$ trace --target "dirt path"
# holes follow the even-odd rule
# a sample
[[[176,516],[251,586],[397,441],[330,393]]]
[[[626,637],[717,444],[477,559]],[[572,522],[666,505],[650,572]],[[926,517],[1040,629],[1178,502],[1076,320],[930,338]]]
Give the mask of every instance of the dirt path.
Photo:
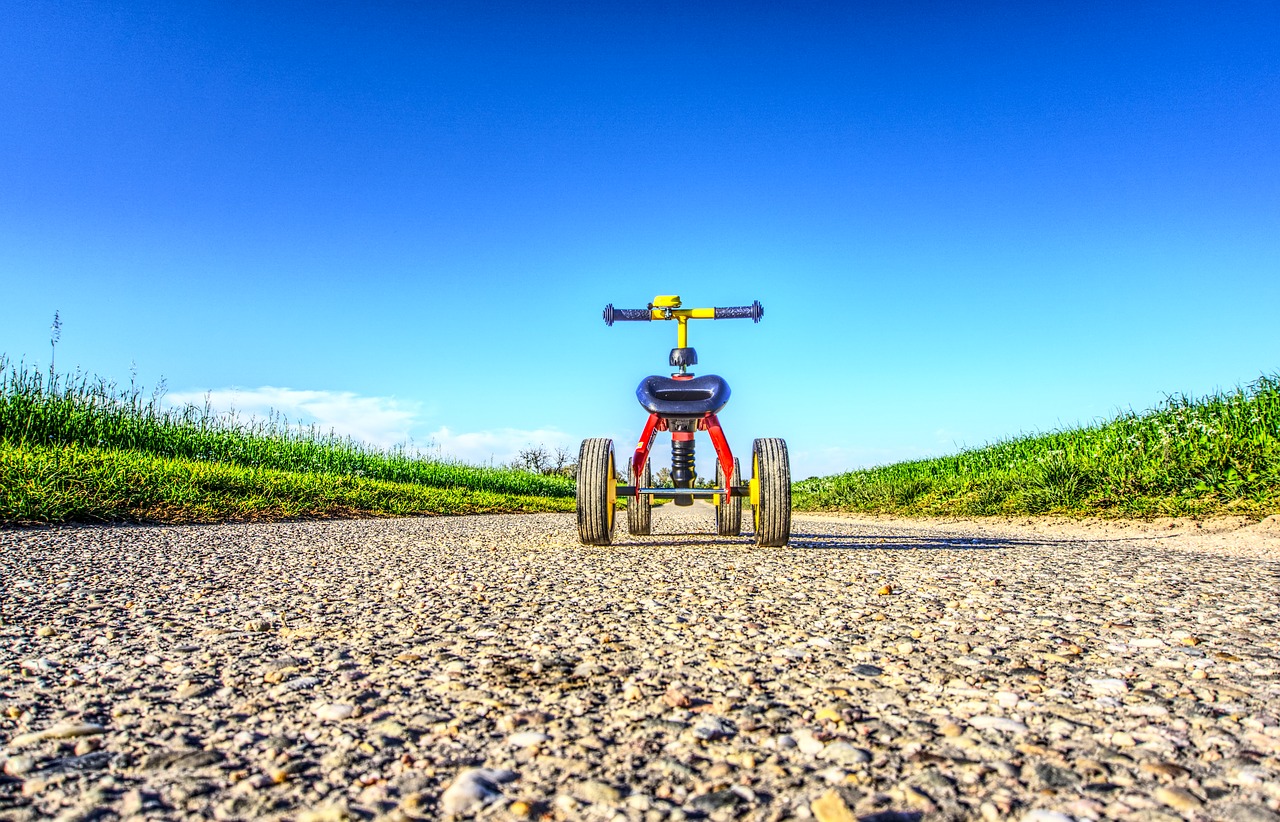
[[[655,510],[655,537],[630,538],[623,522],[610,549],[577,546],[572,515],[548,515],[167,528],[72,528],[0,532],[0,818],[41,818],[437,818],[447,814],[560,819],[1173,819],[1280,820],[1280,556],[1267,529],[1066,529],[1051,523],[916,523],[812,517],[796,520],[793,548],[760,550],[748,539],[715,539],[709,507]]]

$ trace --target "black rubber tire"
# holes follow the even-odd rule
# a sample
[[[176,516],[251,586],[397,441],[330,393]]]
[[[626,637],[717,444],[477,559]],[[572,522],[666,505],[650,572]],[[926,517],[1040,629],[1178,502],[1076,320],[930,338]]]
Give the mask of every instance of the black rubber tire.
[[[591,438],[583,441],[580,449],[576,487],[576,508],[580,541],[585,545],[605,546],[611,543],[615,517],[616,482],[612,440],[605,438]]]
[[[627,500],[627,512],[628,532],[635,536],[651,536],[652,518],[652,497],[643,494],[637,497],[632,497]],[[637,484],[641,487],[653,487],[651,463],[647,462],[639,484],[632,480],[633,485]]]
[[[742,508],[742,496],[735,495],[728,498],[721,496],[721,501],[716,507],[716,528],[718,536],[740,536],[741,532]],[[717,487],[726,487],[740,483],[741,471],[740,460],[734,459],[734,475],[727,484],[723,477],[723,472],[717,459],[716,481]]]
[[[779,438],[760,438],[753,442],[753,455],[754,477],[758,484],[758,501],[754,508],[754,521],[756,542],[759,547],[782,547],[788,543],[790,535],[791,505],[791,489],[788,453],[785,441]]]

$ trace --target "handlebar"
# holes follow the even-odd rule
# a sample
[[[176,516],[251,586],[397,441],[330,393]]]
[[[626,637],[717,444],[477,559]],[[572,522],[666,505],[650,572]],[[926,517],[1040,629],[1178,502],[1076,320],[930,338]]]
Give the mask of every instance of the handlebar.
[[[616,321],[629,321],[680,320],[682,330],[684,320],[691,319],[751,319],[758,324],[763,315],[763,307],[759,301],[755,301],[749,306],[741,306],[706,308],[661,308],[652,306],[642,309],[616,309],[611,303],[604,308],[603,317],[606,325],[611,326]]]

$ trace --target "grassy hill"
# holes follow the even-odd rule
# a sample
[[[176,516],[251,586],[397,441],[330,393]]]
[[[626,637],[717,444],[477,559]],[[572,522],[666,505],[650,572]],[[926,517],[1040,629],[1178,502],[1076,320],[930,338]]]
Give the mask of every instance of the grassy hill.
[[[197,522],[308,517],[413,515],[573,510],[574,484],[570,478],[426,459],[402,449],[385,451],[311,428],[290,427],[279,419],[245,423],[200,407],[165,408],[158,393],[145,399],[139,390],[80,375],[65,377],[12,365],[0,356],[0,525],[76,522]]]
[[[1257,519],[1280,511],[1280,375],[1271,375],[1244,388],[1199,399],[1177,396],[1148,413],[1125,413],[1103,424],[1011,439],[951,456],[902,463],[798,482],[792,489],[797,510],[833,510],[910,515],[956,515],[1051,514],[1112,517],[1197,516],[1239,514]]]

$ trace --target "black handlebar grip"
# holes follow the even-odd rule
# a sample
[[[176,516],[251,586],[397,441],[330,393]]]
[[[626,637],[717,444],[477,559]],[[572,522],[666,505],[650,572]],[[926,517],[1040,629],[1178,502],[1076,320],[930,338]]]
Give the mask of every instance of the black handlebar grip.
[[[751,306],[722,307],[716,307],[714,310],[714,318],[718,320],[723,319],[749,318],[758,323],[763,315],[763,307],[759,301],[754,301]]]
[[[608,304],[604,309],[603,316],[606,325],[610,326],[616,321],[652,321],[652,314],[650,309],[615,309],[612,304]]]

